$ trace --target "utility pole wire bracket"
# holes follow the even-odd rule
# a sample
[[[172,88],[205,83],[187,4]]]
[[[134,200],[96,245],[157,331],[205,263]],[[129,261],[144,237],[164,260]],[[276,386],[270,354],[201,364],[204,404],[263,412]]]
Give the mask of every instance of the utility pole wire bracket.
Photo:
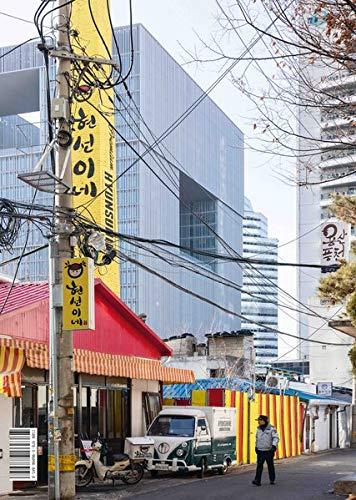
[[[56,137],[46,147],[40,159],[32,172],[27,172],[18,174],[18,179],[19,179],[40,191],[57,194],[70,194],[70,186],[63,182],[63,179],[68,165],[68,161],[70,156],[71,148],[68,147],[65,159],[60,173],[60,177],[58,177],[43,164],[56,144]]]
[[[118,68],[117,62],[112,59],[108,59],[92,57],[78,55],[72,53],[65,50],[56,49],[54,50],[49,50],[49,55],[52,57],[59,58],[76,61],[80,61],[102,65],[109,65]]]

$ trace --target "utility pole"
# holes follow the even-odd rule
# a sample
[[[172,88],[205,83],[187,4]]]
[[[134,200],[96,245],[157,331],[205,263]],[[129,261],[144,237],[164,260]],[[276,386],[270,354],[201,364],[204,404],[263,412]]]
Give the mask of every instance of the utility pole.
[[[72,331],[63,331],[62,314],[63,305],[62,292],[63,281],[62,272],[62,263],[63,259],[72,257],[73,250],[70,243],[70,211],[72,207],[71,195],[55,193],[55,228],[50,247],[50,381],[51,385],[50,396],[49,455],[49,498],[62,499],[70,499],[75,497],[75,480],[74,465],[75,461],[73,388],[74,382],[74,376],[72,370],[73,346]],[[57,120],[57,137],[69,137],[70,129],[69,125],[70,113],[69,97],[70,93],[68,78],[71,72],[71,59],[59,57],[57,61],[56,90],[56,101],[58,108],[54,115]],[[58,179],[62,179],[67,186],[72,187],[70,142],[66,143],[58,140],[55,174]],[[58,0],[58,49],[70,52],[69,28],[70,14],[70,4],[65,0]]]

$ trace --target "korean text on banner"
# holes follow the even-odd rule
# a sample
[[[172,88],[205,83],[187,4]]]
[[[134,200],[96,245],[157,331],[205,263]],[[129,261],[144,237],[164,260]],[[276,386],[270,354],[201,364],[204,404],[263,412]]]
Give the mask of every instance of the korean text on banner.
[[[329,272],[335,270],[342,259],[346,260],[349,258],[350,240],[350,224],[339,221],[331,221],[324,223],[321,227],[321,258],[322,272]]]
[[[89,258],[72,258],[63,260],[63,330],[80,330],[95,329],[94,306],[94,285],[93,260]]]
[[[111,72],[111,66],[102,64],[98,65],[88,64],[88,76],[93,82],[89,95],[85,95],[83,99],[74,102],[72,106],[73,119],[72,173],[73,193],[73,206],[96,223],[110,232],[118,232],[118,218],[116,172],[116,147],[115,134],[108,121],[115,127],[115,122],[113,105],[114,93],[113,89],[101,90],[95,86],[95,78],[103,82],[107,79]],[[85,47],[85,56],[109,60],[112,52],[112,33],[108,13],[109,3],[101,0],[77,0],[72,4],[71,25],[76,34],[73,43],[74,50],[77,55],[83,55],[83,51],[76,47],[81,46]],[[111,263],[107,268],[101,268],[99,276],[103,281],[115,294],[119,294],[120,289],[118,260]],[[85,85],[84,70],[79,72],[73,67],[72,76],[78,87]],[[117,238],[106,234],[106,246],[110,249],[117,249]]]

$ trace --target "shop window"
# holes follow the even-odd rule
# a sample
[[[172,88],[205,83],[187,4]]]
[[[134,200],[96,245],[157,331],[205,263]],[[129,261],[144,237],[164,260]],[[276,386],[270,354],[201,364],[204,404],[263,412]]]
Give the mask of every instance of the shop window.
[[[112,446],[115,452],[119,452],[123,451],[124,440],[130,433],[130,422],[128,393],[127,389],[114,390],[103,388],[83,387],[81,395],[82,404],[81,413],[81,427],[80,431],[82,439],[93,439],[98,433],[110,442],[112,442]]]
[[[150,426],[152,422],[161,410],[162,408],[161,399],[159,393],[146,393],[148,392],[142,394],[143,400],[143,406],[144,414],[146,429]]]
[[[32,385],[22,385],[22,398],[15,398],[15,427],[37,427],[37,394],[36,387]]]
[[[39,442],[47,441],[47,435],[48,413],[47,386],[43,385],[39,385],[37,391],[38,416],[38,438]]]
[[[105,419],[106,397],[106,390],[104,390],[88,387],[82,387],[81,398],[81,427],[80,431],[82,439],[92,439],[100,432],[101,435],[105,435]]]

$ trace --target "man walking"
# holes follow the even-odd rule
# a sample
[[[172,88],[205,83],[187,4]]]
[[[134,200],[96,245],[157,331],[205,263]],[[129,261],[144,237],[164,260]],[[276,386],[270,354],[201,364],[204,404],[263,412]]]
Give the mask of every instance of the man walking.
[[[279,437],[276,428],[269,424],[268,417],[264,415],[260,415],[257,420],[258,422],[258,426],[256,434],[256,444],[255,449],[257,456],[257,463],[255,479],[251,483],[257,486],[261,486],[261,480],[264,463],[265,461],[267,462],[270,484],[275,485],[274,455],[278,445]]]

